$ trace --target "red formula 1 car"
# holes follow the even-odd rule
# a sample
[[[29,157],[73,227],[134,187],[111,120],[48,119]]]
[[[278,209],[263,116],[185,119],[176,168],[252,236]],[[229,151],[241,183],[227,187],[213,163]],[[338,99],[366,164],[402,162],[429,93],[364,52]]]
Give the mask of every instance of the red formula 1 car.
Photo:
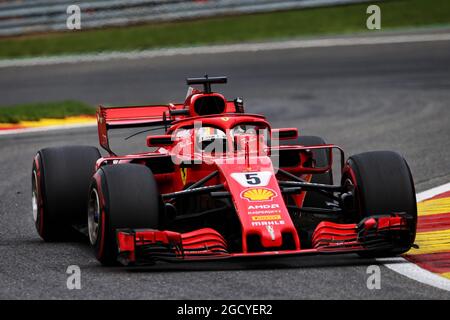
[[[165,105],[109,108],[100,106],[98,110],[98,129],[100,144],[110,155],[102,158],[97,148],[86,146],[72,146],[41,149],[33,160],[32,183],[33,216],[38,233],[46,241],[68,240],[76,230],[87,235],[97,258],[104,265],[120,262],[126,265],[151,264],[158,260],[182,261],[253,257],[265,257],[354,252],[367,257],[396,255],[408,251],[415,241],[417,214],[414,184],[407,162],[398,153],[386,151],[368,152],[352,156],[345,161],[344,154],[340,148],[314,136],[299,136],[296,128],[273,129],[264,116],[244,113],[242,98],[228,102],[223,95],[210,91],[213,83],[226,83],[226,77],[187,78],[188,85],[203,85],[203,90],[190,88],[185,103]],[[110,149],[108,130],[134,127],[150,127],[164,127],[164,135],[149,135],[146,139],[150,152],[120,156]],[[341,183],[333,184],[333,154],[340,156]]]

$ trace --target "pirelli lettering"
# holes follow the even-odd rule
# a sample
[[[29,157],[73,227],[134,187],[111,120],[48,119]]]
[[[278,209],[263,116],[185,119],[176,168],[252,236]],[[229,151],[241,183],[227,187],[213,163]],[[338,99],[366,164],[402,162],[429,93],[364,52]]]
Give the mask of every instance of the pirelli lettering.
[[[255,221],[266,221],[277,220],[281,220],[281,215],[264,215],[260,216],[252,216],[252,220]]]

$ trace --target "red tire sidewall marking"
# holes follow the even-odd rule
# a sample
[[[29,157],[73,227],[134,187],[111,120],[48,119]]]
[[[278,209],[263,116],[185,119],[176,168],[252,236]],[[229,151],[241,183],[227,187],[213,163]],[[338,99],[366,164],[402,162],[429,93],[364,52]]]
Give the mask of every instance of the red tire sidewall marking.
[[[36,154],[36,155],[34,160],[36,169],[36,177],[37,181],[35,182],[36,184],[38,199],[37,198],[38,212],[37,220],[35,223],[36,225],[39,221],[38,227],[38,231],[40,236],[44,236],[44,210],[43,205],[44,207],[43,194],[43,190],[40,161],[40,153]]]
[[[100,220],[101,222],[100,229],[101,227],[100,239],[96,240],[101,242],[98,243],[97,259],[101,260],[103,258],[105,242],[105,227],[106,223],[105,202],[103,192],[101,187],[102,185],[101,176],[97,173],[95,173],[94,176],[96,187],[97,192],[99,197],[99,202],[101,218]]]

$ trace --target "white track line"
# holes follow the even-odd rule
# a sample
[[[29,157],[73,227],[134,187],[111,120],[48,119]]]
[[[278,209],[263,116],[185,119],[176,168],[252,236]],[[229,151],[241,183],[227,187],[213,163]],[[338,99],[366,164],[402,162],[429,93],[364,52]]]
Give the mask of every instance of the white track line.
[[[382,262],[384,266],[402,275],[419,282],[425,284],[438,288],[443,290],[450,291],[450,280],[424,269],[413,263],[412,263],[401,257],[397,257],[395,258],[387,258],[377,259],[377,261]],[[420,193],[416,195],[418,202],[431,198],[437,195],[445,192],[450,191],[450,183],[448,183],[437,187]]]
[[[450,183],[448,183],[431,189],[420,193],[416,195],[417,199],[417,202],[420,202],[433,197],[440,194],[450,191]]]
[[[93,123],[71,124],[62,125],[59,125],[40,127],[29,128],[13,129],[0,130],[0,136],[7,135],[20,134],[31,133],[46,132],[56,130],[72,129],[79,128],[92,127],[97,126],[97,122]]]
[[[438,288],[443,290],[450,291],[450,280],[439,275],[424,269],[413,263],[412,263],[401,257],[393,258],[376,259],[384,264],[384,266],[402,275],[418,282]],[[390,262],[384,262],[388,260]]]
[[[123,52],[109,52],[94,54],[67,55],[50,57],[25,58],[0,60],[0,68],[36,66],[62,64],[105,61],[117,59],[138,59],[164,57],[180,55],[211,54],[241,52],[252,52],[274,50],[343,46],[366,45],[389,44],[440,41],[450,41],[450,33],[435,33],[433,34],[395,35],[390,35],[363,37],[329,38],[321,39],[300,39],[274,42],[252,43],[245,43],[225,45],[200,46],[194,47],[156,49],[139,51]]]

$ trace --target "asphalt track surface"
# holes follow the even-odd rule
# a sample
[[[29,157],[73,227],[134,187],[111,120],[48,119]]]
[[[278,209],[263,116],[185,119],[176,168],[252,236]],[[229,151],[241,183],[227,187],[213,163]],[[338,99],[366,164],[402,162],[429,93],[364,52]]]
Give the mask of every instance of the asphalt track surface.
[[[296,126],[305,134],[321,135],[328,141],[343,146],[348,155],[369,150],[393,149],[402,153],[411,166],[418,192],[450,181],[450,41],[302,49],[249,53],[234,53],[160,58],[21,68],[5,68],[0,71],[0,105],[36,101],[78,99],[91,103],[134,104],[183,100],[185,90],[184,77],[204,75],[229,75],[229,84],[221,89],[230,97],[241,96],[245,98],[247,111],[266,114],[275,126]],[[36,151],[43,147],[70,144],[98,145],[95,128],[69,130],[0,137],[0,298],[24,299],[63,298],[193,299],[450,299],[450,293],[416,282],[381,266],[381,290],[367,290],[367,267],[378,262],[359,258],[354,255],[299,258],[231,263],[161,264],[155,267],[135,270],[100,267],[86,243],[45,243],[38,237],[32,221],[30,197],[30,174],[32,159]],[[77,264],[82,270],[82,290],[66,289],[66,267]],[[133,140],[133,145],[142,142],[142,138]]]

